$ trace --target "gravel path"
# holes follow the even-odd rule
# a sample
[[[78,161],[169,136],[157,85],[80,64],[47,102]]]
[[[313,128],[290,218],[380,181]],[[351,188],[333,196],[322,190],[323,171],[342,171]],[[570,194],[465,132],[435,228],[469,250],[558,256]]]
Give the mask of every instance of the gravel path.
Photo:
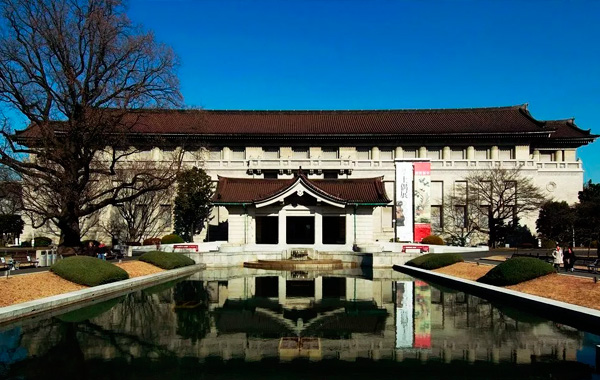
[[[15,304],[74,291],[86,288],[86,286],[79,285],[64,279],[47,270],[43,272],[35,273],[0,278],[0,307],[9,306]],[[138,261],[131,261],[115,264],[128,272],[130,278],[142,276],[160,272],[164,270],[147,263]]]
[[[566,274],[558,274],[554,273],[528,281],[519,284],[506,287],[508,289],[543,297],[590,308],[600,310],[600,283],[594,283],[593,278],[577,276]],[[453,264],[433,271],[474,281],[489,271],[494,266],[486,265],[479,265],[465,262]]]

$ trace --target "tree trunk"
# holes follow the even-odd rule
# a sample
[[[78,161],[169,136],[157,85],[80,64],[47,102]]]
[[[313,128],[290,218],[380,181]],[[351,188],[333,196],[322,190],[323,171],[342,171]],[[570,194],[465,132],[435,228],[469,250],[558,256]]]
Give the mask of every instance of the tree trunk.
[[[59,218],[58,226],[61,232],[60,242],[60,246],[69,247],[79,247],[81,244],[80,227],[78,218],[71,216],[74,215],[70,213],[60,220]]]

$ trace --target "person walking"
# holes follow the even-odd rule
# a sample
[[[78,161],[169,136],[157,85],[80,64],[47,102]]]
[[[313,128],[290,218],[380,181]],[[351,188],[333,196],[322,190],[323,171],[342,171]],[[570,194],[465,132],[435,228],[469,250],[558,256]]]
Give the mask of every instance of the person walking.
[[[574,265],[575,257],[574,253],[573,248],[570,244],[565,253],[565,271],[568,271],[573,272],[574,270]]]
[[[552,253],[553,261],[556,272],[558,273],[560,268],[560,265],[563,264],[563,252],[561,247],[557,244],[556,248]]]

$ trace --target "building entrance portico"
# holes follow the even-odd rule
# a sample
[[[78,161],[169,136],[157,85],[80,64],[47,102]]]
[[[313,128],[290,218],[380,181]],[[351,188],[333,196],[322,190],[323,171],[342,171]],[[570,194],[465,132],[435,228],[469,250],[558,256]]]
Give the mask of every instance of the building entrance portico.
[[[267,248],[277,246],[283,249],[298,247],[308,247],[321,250],[348,251],[358,244],[373,244],[373,236],[372,219],[374,207],[387,205],[391,202],[387,197],[381,178],[347,179],[309,179],[300,171],[297,176],[291,179],[270,179],[220,178],[213,200],[214,205],[226,207],[229,214],[229,243],[248,245],[263,245]]]

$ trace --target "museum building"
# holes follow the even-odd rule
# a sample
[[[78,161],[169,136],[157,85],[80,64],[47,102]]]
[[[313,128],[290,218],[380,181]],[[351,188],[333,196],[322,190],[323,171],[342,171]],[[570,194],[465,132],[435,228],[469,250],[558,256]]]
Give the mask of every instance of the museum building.
[[[452,191],[470,172],[500,167],[512,168],[521,167],[522,173],[555,200],[574,203],[583,185],[582,161],[577,157],[577,148],[594,141],[597,136],[579,128],[572,119],[546,121],[534,119],[526,104],[517,106],[461,109],[277,111],[186,110],[141,110],[131,112],[136,121],[131,133],[131,142],[160,141],[160,146],[147,146],[134,159],[160,161],[164,153],[182,145],[186,150],[184,165],[202,167],[216,182],[213,216],[209,226],[197,241],[220,241],[258,248],[288,245],[310,246],[322,250],[350,249],[354,246],[393,241],[418,241],[427,234],[439,232],[444,223],[443,210],[444,195]],[[534,231],[536,214],[523,221]]]

